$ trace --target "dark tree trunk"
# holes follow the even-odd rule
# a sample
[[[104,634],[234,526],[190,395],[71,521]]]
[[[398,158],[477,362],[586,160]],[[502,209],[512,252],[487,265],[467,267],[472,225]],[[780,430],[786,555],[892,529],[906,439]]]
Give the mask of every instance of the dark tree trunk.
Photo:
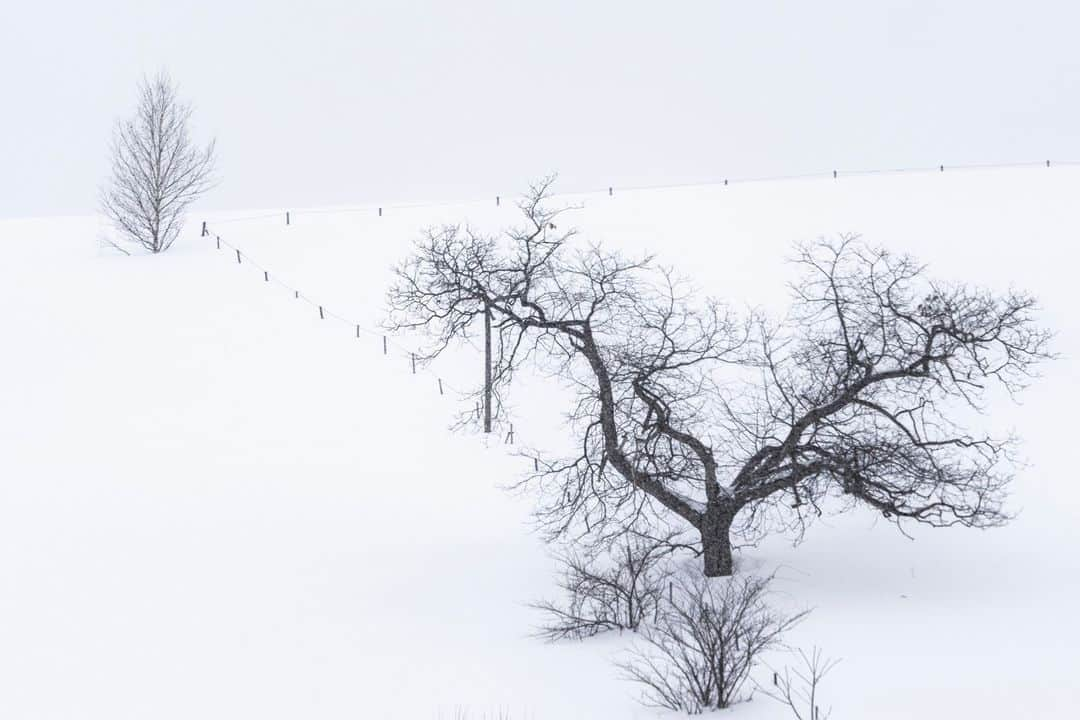
[[[704,565],[703,571],[706,577],[717,577],[730,576],[733,572],[733,561],[730,537],[730,531],[734,516],[734,511],[729,510],[715,511],[710,510],[706,515],[701,531]]]

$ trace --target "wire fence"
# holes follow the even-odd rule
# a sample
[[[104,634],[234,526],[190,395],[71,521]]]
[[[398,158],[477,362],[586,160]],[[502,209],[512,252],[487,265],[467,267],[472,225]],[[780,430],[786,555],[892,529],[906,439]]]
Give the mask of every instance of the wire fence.
[[[978,163],[862,169],[834,170],[794,174],[747,176],[678,183],[630,185],[610,185],[605,187],[555,192],[550,197],[593,195],[614,196],[616,192],[634,192],[656,190],[720,187],[750,184],[818,179],[831,179],[838,180],[842,178],[1002,169],[1073,167],[1080,166],[1080,160],[1043,160],[1006,163]],[[314,208],[260,213],[215,219],[217,225],[272,218],[335,214],[373,213],[382,218],[384,212],[396,210],[494,204],[501,207],[505,195],[494,193],[483,198],[464,199],[456,201],[413,202]]]
[[[253,257],[221,237],[205,220],[201,232],[203,237],[213,237],[218,250],[226,249],[234,253],[237,264],[246,264],[260,271],[265,282],[272,283],[286,290],[294,299],[306,303],[318,312],[320,319],[336,322],[348,327],[358,339],[364,336],[380,338],[382,354],[389,355],[392,351],[410,359],[411,374],[428,376],[441,396],[449,392],[463,399],[480,395],[477,390],[466,390],[453,386],[420,359],[425,355],[419,348],[410,347],[394,338],[387,330],[373,328],[338,312],[286,282]],[[568,192],[553,193],[552,198],[603,193],[613,197],[616,191],[641,191],[701,187],[699,188],[755,183],[897,174],[1046,167],[1080,166],[1080,161],[1044,160],[1033,162],[951,165],[840,171],[834,170],[824,173],[747,177],[705,182],[627,186]],[[302,215],[372,212],[382,217],[385,209],[414,209],[472,205],[490,202],[490,198],[486,200],[444,201],[440,202],[292,210],[245,215],[214,220],[214,225],[283,217],[287,226],[293,216]],[[513,444],[515,439],[513,423],[509,423],[505,435],[500,431],[504,444]],[[479,421],[482,409],[478,400],[473,412]],[[494,195],[495,206],[502,206],[502,196]]]
[[[425,375],[433,380],[432,385],[440,395],[455,394],[462,400],[477,393],[457,387],[448,382],[423,361],[424,354],[419,348],[411,347],[393,337],[391,332],[369,326],[331,308],[324,303],[298,289],[251,255],[222,237],[206,222],[202,223],[201,237],[212,237],[218,250],[227,251],[238,265],[246,265],[260,272],[264,281],[284,289],[293,299],[307,304],[323,320],[338,323],[349,328],[356,338],[366,337],[379,339],[379,347],[383,355],[400,355],[409,359],[411,372],[415,375]],[[511,424],[507,442],[513,444],[513,429]],[[481,409],[478,405],[474,410],[479,419]]]

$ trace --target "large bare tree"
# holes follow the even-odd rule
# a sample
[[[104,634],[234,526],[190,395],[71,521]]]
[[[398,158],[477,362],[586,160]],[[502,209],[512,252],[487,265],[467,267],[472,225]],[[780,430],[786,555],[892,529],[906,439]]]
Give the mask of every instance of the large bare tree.
[[[101,194],[101,208],[126,241],[134,242],[153,253],[162,252],[171,246],[181,229],[187,207],[214,184],[215,143],[212,139],[205,147],[196,146],[190,135],[191,104],[180,99],[177,86],[165,71],[152,78],[144,78],[140,83],[137,107],[133,117],[118,122],[114,130],[111,149],[111,175]]]
[[[533,187],[520,205],[527,224],[496,239],[454,226],[430,230],[400,267],[389,297],[391,327],[425,330],[433,340],[428,359],[472,333],[487,313],[492,316],[494,337],[493,382],[504,391],[516,369],[528,361],[566,382],[576,395],[568,417],[578,439],[577,453],[544,463],[526,481],[541,489],[538,514],[553,536],[570,533],[605,541],[631,529],[690,526],[698,533],[706,576],[732,574],[732,537],[750,540],[780,528],[801,530],[831,496],[842,508],[863,503],[895,522],[984,527],[1005,522],[1004,495],[1010,477],[1010,438],[999,439],[967,429],[994,384],[1011,393],[1024,387],[1038,361],[1048,357],[1049,334],[1035,325],[1035,300],[1020,291],[1001,294],[928,280],[923,265],[848,236],[800,247],[795,261],[805,272],[793,289],[792,313],[777,322],[753,312],[741,318],[717,300],[699,300],[687,284],[649,258],[629,259],[596,246],[575,243],[573,230],[560,230],[562,209],[550,209],[550,179]]]

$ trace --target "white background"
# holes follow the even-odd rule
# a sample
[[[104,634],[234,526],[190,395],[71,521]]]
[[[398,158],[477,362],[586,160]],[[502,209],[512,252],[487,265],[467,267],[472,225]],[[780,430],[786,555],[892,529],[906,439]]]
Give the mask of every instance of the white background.
[[[195,104],[199,132],[219,138],[223,184],[205,202],[210,208],[271,207],[451,199],[520,191],[526,180],[556,170],[570,189],[855,168],[1080,158],[1077,29],[1080,12],[1068,2],[734,2],[726,0],[663,2],[312,0],[305,2],[106,0],[91,3],[4,0],[0,22],[0,217],[82,213],[94,210],[97,186],[106,172],[107,142],[112,121],[130,111],[140,75],[167,66]]]

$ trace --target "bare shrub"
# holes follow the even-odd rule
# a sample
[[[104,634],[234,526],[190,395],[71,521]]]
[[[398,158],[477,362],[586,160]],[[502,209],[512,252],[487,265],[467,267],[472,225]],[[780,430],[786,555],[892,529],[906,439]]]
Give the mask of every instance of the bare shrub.
[[[490,712],[485,710],[479,713],[471,713],[468,707],[457,706],[451,710],[449,714],[445,715],[440,707],[436,720],[514,720],[514,716],[509,709],[501,707]],[[526,714],[521,714],[522,719],[530,717]]]
[[[831,707],[824,710],[819,707],[818,687],[822,679],[840,660],[825,658],[819,647],[814,647],[809,655],[800,649],[797,653],[800,659],[800,665],[793,670],[786,666],[782,673],[773,672],[773,687],[764,686],[759,683],[757,687],[765,695],[786,705],[797,720],[828,720],[831,714]]]
[[[609,630],[638,629],[645,622],[657,615],[662,598],[672,573],[669,558],[680,546],[672,535],[659,539],[634,534],[625,536],[605,553],[594,553],[569,551],[556,557],[564,569],[559,585],[566,595],[565,603],[541,602],[532,606],[545,612],[550,620],[538,630],[538,635],[548,640],[581,639]]]
[[[735,576],[725,580],[713,580],[689,573],[680,573],[674,583],[675,591],[663,605],[656,621],[645,626],[641,633],[645,642],[631,650],[628,658],[617,665],[628,679],[644,686],[642,702],[648,705],[695,714],[708,710],[726,708],[740,699],[740,691],[762,652],[779,645],[783,633],[805,617],[806,611],[788,616],[771,608],[766,601],[770,577]]]

